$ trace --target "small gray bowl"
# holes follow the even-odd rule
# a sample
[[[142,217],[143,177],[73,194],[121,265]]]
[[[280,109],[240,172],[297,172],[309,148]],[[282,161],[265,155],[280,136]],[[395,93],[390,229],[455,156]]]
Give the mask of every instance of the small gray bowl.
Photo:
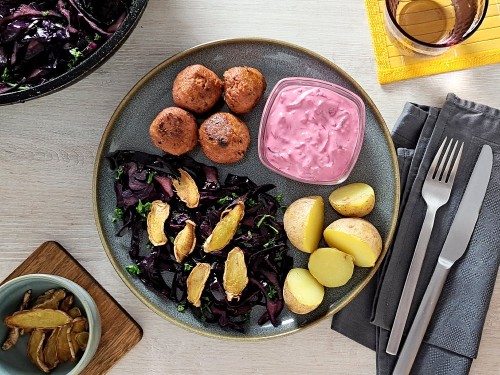
[[[63,363],[50,372],[55,375],[79,375],[92,359],[98,347],[101,335],[101,321],[97,305],[87,291],[74,282],[60,276],[41,274],[31,274],[18,277],[0,286],[0,340],[2,344],[6,338],[9,329],[3,322],[4,318],[17,311],[25,291],[32,289],[32,297],[36,297],[51,288],[63,288],[74,295],[74,305],[80,308],[84,316],[88,319],[89,329],[89,339],[87,347],[78,361]],[[43,373],[32,364],[27,355],[27,346],[29,335],[20,337],[16,345],[7,351],[0,350],[0,374],[18,375]]]

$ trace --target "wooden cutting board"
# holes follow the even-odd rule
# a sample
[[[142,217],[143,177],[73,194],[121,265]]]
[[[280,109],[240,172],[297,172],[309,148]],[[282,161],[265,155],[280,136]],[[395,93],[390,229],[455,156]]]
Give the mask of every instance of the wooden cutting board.
[[[74,281],[89,292],[96,303],[101,317],[102,325],[102,330],[100,344],[95,355],[90,363],[81,374],[86,375],[106,374],[115,364],[122,357],[142,339],[142,329],[133,319],[79,263],[63,248],[57,242],[45,242],[0,284],[2,284],[18,276],[37,273],[58,275]]]

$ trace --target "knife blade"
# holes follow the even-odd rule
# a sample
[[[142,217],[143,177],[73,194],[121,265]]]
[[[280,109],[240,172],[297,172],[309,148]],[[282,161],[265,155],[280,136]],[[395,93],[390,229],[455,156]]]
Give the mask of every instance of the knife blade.
[[[453,221],[440,254],[437,264],[420,305],[393,372],[393,375],[408,375],[412,367],[417,354],[442,290],[451,267],[465,253],[476,224],[488,185],[493,164],[493,153],[490,145],[484,145],[477,160]]]

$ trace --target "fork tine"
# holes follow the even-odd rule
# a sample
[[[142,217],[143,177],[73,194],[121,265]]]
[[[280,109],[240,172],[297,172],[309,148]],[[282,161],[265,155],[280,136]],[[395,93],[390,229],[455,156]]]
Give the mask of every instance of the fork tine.
[[[431,165],[429,168],[427,176],[427,178],[432,178],[436,169],[439,159],[447,140],[447,137],[445,137],[435,156]]]
[[[441,160],[441,162],[439,164],[438,170],[434,177],[436,179],[440,181],[442,177],[442,173],[446,162],[448,160],[448,156],[450,149],[451,145],[453,142],[453,138],[451,138],[449,142],[443,157]]]
[[[455,160],[454,164],[449,177],[447,181],[450,185],[454,185],[453,184],[455,177],[460,161],[463,149],[463,147],[464,143],[462,141],[462,143],[457,156]]]
[[[446,164],[446,166],[443,172],[442,177],[443,182],[446,182],[448,179],[448,173],[450,169],[453,159],[454,158],[456,149],[459,142],[457,139],[456,141]]]

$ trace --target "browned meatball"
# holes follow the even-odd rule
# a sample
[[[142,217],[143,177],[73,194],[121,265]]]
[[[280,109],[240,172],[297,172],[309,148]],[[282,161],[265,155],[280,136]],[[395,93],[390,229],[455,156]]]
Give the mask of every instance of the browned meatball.
[[[215,105],[222,95],[223,83],[215,73],[202,65],[191,65],[182,70],[175,78],[173,86],[173,99],[176,105],[188,110],[199,114],[207,111]]]
[[[193,149],[196,145],[198,141],[198,129],[196,121],[193,115],[183,109],[175,107],[168,107],[159,113],[150,126],[150,135],[155,145],[164,151],[174,155],[181,155]]]
[[[249,67],[233,67],[225,72],[223,76],[224,80],[224,98],[226,103],[231,111],[241,114],[250,112],[257,104],[264,94],[266,87],[266,82],[264,76],[257,69]]]
[[[245,123],[235,116],[229,113],[216,113],[203,122],[199,131],[200,144],[206,156],[214,162],[227,164],[236,162],[242,159],[245,155],[250,143],[250,136],[248,128]]]

